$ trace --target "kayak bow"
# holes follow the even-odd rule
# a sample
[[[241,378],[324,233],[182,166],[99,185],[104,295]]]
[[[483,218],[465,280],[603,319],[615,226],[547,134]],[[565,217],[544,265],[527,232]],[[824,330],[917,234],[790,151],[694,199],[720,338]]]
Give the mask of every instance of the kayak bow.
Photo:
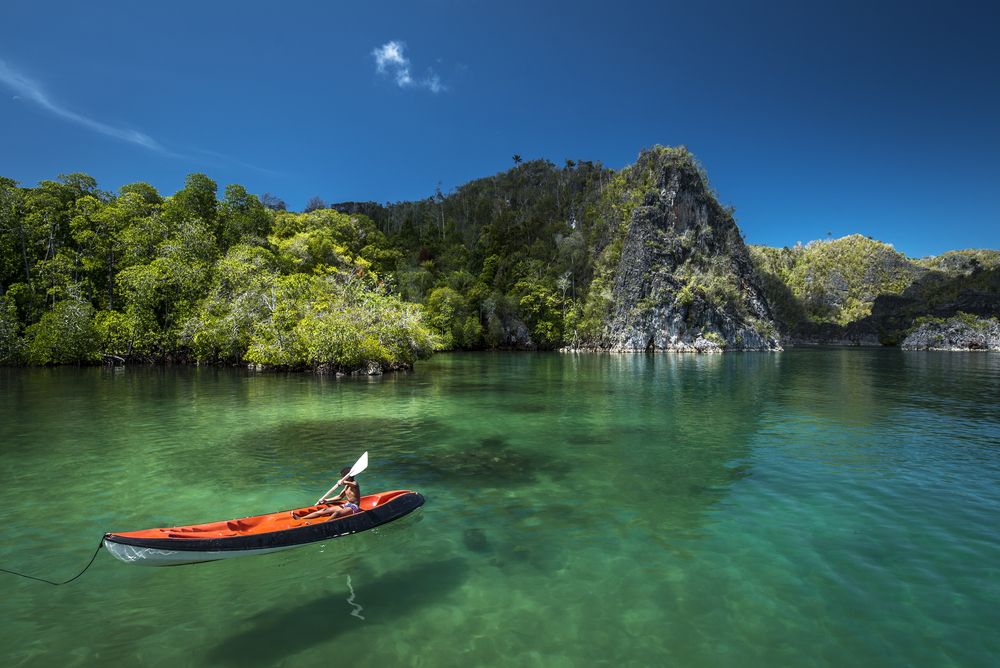
[[[181,565],[275,552],[348,535],[371,529],[402,517],[423,505],[424,496],[414,491],[394,490],[362,497],[358,513],[333,519],[317,518],[312,520],[292,519],[292,513],[305,514],[330,505],[325,504],[232,520],[194,525],[105,534],[102,545],[116,558],[127,563],[151,566]]]

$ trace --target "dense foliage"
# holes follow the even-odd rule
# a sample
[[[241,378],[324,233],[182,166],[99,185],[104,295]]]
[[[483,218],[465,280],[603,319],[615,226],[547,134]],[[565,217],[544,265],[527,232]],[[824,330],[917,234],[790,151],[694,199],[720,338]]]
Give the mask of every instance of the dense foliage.
[[[220,201],[215,183],[203,174],[189,175],[182,190],[165,199],[143,182],[125,186],[116,194],[100,191],[92,177],[73,173],[26,189],[7,179],[0,180],[0,362],[46,364],[99,362],[103,360],[247,363],[268,367],[307,368],[352,371],[408,365],[429,353],[437,341],[419,306],[405,302],[386,287],[385,274],[399,259],[384,236],[367,217],[322,210],[301,214],[270,210],[238,184],[226,187]]]
[[[687,149],[658,147],[643,152],[635,163],[617,173],[593,162],[567,160],[561,167],[544,160],[516,161],[512,169],[419,201],[394,203],[346,202],[329,205],[314,196],[304,213],[291,212],[276,195],[254,196],[238,185],[226,186],[220,199],[216,183],[203,174],[190,174],[181,190],[166,198],[145,182],[123,186],[117,193],[103,192],[89,175],[71,174],[27,188],[0,177],[0,364],[54,364],[111,361],[181,361],[349,371],[408,366],[434,349],[551,348],[594,340],[610,314],[612,289],[633,210],[647,203],[667,167],[710,189],[704,171]],[[855,235],[791,248],[751,247],[751,257],[776,319],[786,332],[805,326],[844,326],[869,317],[877,300],[896,296],[895,312],[906,315],[889,327],[901,332],[932,303],[943,309],[969,291],[996,296],[1000,259],[998,251],[958,251],[915,262],[880,242]],[[649,301],[731,310],[742,302],[729,259],[708,249],[691,230],[676,234],[671,252],[685,261],[670,269],[676,294],[649,295]],[[992,302],[978,301],[966,310],[989,312]]]
[[[382,205],[371,202],[348,202],[332,205],[340,211],[367,214],[399,252],[394,288],[407,300],[426,304],[429,318],[446,347],[469,348],[525,347],[554,348],[574,338],[598,258],[617,232],[609,222],[608,209],[615,173],[593,162],[567,160],[561,168],[545,160],[516,162],[512,170],[464,184],[447,196],[440,192],[425,200]]]
[[[228,186],[218,200],[215,183],[203,174],[190,175],[183,190],[164,198],[146,183],[127,185],[116,194],[100,191],[92,178],[75,173],[25,189],[5,179],[0,197],[0,348],[4,362],[56,363],[122,360],[175,360],[291,366],[352,366],[364,359],[405,363],[431,348],[556,348],[599,326],[605,313],[608,290],[629,213],[641,200],[656,161],[666,156],[694,165],[693,157],[685,150],[658,147],[618,174],[595,162],[567,160],[560,168],[548,161],[516,161],[513,169],[419,201],[388,204],[345,202],[326,208],[318,197],[311,200],[306,213],[289,213],[280,198],[265,194],[266,205],[238,185]]]
[[[561,168],[545,160],[516,162],[512,170],[468,183],[447,196],[439,192],[423,201],[382,205],[372,202],[348,202],[332,205],[340,211],[368,214],[403,253],[396,275],[398,289],[405,298],[426,304],[433,324],[449,348],[533,347],[549,349],[596,339],[610,314],[612,284],[631,216],[667,168],[686,171],[709,187],[705,172],[687,148],[657,146],[642,152],[635,163],[615,173],[594,162],[567,160]],[[701,261],[690,234],[689,263],[679,269],[692,299],[696,295],[717,306],[740,301],[728,266],[714,270]]]

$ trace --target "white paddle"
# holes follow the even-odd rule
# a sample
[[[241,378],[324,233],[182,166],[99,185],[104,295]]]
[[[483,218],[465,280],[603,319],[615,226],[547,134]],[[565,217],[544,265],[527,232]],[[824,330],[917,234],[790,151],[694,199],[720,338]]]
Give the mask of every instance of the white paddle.
[[[341,479],[329,490],[316,501],[318,505],[322,500],[326,498],[343,483],[348,478],[358,475],[366,469],[368,465],[368,453],[366,450],[364,453],[351,468],[348,474]]]

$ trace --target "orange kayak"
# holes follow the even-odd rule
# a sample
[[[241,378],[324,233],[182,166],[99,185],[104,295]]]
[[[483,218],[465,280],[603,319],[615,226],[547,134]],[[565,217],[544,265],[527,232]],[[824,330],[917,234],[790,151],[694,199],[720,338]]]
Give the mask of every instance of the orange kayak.
[[[348,535],[371,529],[404,516],[423,505],[424,499],[420,493],[404,490],[394,490],[361,497],[359,512],[334,518],[322,517],[309,520],[293,518],[293,514],[300,516],[333,504],[326,504],[237,519],[193,525],[151,529],[129,532],[112,532],[104,535],[103,546],[114,556],[123,562],[151,566],[180,565],[275,552]]]

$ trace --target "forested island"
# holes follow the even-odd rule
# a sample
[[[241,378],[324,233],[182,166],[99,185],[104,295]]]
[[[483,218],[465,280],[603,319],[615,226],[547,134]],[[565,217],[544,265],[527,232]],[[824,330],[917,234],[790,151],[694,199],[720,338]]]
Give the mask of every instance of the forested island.
[[[12,365],[181,362],[373,374],[408,366],[438,350],[503,349],[657,351],[779,350],[782,346],[821,343],[899,345],[912,330],[954,326],[953,318],[980,333],[1000,311],[1000,251],[963,250],[923,259],[908,258],[887,244],[859,235],[776,248],[746,245],[730,209],[720,205],[699,162],[684,148],[655,147],[642,152],[635,163],[617,172],[591,161],[515,161],[513,169],[419,201],[394,203],[312,201],[303,213],[292,212],[274,195],[257,196],[234,184],[222,190],[205,174],[188,175],[184,188],[168,197],[141,181],[107,193],[87,174],[67,174],[30,188],[0,177],[0,364]],[[981,347],[948,340],[949,348]]]

